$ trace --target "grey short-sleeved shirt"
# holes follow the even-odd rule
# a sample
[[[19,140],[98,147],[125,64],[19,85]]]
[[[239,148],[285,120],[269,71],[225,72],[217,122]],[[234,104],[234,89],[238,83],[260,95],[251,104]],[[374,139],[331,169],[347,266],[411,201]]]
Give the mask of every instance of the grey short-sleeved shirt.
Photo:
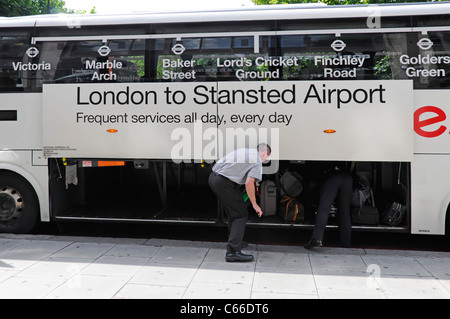
[[[252,149],[242,148],[234,151],[217,161],[212,170],[238,184],[243,185],[248,177],[255,178],[258,182],[262,180],[262,163],[257,149]]]

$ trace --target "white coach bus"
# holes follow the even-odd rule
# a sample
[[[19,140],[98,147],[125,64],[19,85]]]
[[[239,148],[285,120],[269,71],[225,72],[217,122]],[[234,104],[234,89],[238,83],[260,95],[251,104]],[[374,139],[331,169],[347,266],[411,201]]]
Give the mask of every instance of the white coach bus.
[[[250,213],[249,226],[313,228],[318,191],[324,167],[334,162],[345,163],[368,178],[380,216],[375,223],[353,222],[353,229],[432,234],[449,233],[450,173],[450,75],[450,3],[439,3],[368,6],[267,6],[218,11],[140,14],[128,15],[58,15],[0,18],[0,232],[28,232],[39,222],[74,220],[225,225],[226,217],[209,188],[207,181],[213,162],[228,150],[243,146],[251,147],[262,141],[272,145],[272,160],[265,165],[264,180],[274,180],[279,187],[279,172],[294,171],[303,177],[303,190],[297,198],[305,214],[295,222],[284,220],[279,213],[259,217]],[[401,203],[407,212],[395,223],[387,223],[382,213],[393,202]],[[338,214],[330,218],[329,227],[337,227]]]

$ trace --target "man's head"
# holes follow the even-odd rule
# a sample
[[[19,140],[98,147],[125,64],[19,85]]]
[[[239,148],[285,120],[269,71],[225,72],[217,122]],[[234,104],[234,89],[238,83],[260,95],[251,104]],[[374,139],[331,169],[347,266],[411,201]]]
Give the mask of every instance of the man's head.
[[[262,162],[263,162],[269,157],[271,153],[271,149],[269,145],[265,143],[262,143],[258,145],[257,148],[258,151]]]

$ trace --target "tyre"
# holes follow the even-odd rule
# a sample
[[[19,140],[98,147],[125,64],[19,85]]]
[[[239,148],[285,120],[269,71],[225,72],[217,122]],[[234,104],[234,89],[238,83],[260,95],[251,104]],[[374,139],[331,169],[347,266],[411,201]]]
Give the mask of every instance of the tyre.
[[[0,172],[0,233],[28,233],[35,227],[39,219],[40,212],[39,207],[39,203],[35,192],[32,186],[23,178],[16,174],[9,172]]]

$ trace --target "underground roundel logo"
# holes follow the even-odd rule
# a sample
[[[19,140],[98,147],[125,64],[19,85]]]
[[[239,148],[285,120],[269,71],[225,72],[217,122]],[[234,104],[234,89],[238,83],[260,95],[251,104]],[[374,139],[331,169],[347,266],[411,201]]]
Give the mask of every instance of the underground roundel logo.
[[[433,45],[434,44],[430,39],[426,38],[423,38],[417,42],[417,45],[420,49],[425,50],[429,50]]]
[[[331,46],[335,51],[339,52],[345,49],[346,45],[342,40],[335,40],[331,45]]]
[[[112,51],[111,50],[108,46],[104,45],[100,47],[97,51],[101,56],[105,56],[110,55],[108,54]]]
[[[31,47],[27,49],[26,53],[28,56],[28,57],[32,58],[36,57],[39,53],[39,50],[35,47]]]
[[[177,55],[181,55],[185,50],[185,47],[181,44],[175,44],[172,48],[172,52]]]

